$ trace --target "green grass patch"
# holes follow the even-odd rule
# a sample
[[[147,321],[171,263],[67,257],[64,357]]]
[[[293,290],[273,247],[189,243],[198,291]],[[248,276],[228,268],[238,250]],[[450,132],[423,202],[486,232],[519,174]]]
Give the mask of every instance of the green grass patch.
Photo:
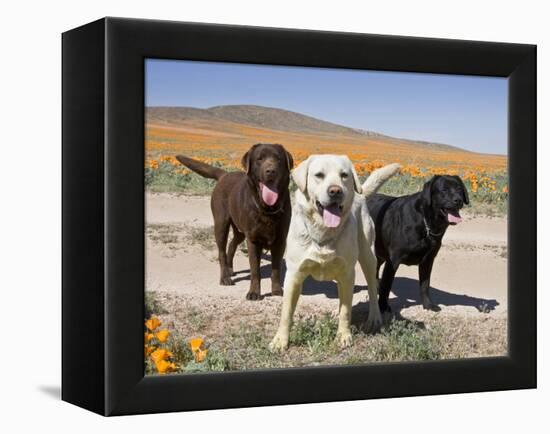
[[[204,195],[210,194],[215,184],[214,180],[204,178],[192,172],[183,174],[180,167],[174,166],[168,162],[160,162],[157,169],[145,168],[145,185],[147,190],[153,192],[177,192],[189,194]],[[504,191],[508,183],[508,172],[502,172],[488,175],[494,183],[494,191],[489,185],[480,183],[475,190],[470,181],[464,182],[468,190],[471,204],[464,209],[476,215],[502,216],[507,214],[508,200],[508,193]],[[430,179],[431,175],[416,177],[409,174],[402,174],[393,177],[385,183],[380,192],[388,195],[397,196],[410,194],[421,191],[425,182]],[[297,188],[291,180],[289,187],[291,192]],[[213,164],[218,167],[223,167],[218,164]]]
[[[168,313],[168,312],[163,306],[159,296],[156,291],[151,291],[147,290],[144,292],[145,308],[145,318],[149,318],[154,315],[156,316]]]
[[[209,194],[212,190],[215,184],[215,180],[205,178],[192,172],[185,174],[181,173],[181,168],[173,166],[170,162],[160,162],[157,169],[145,168],[144,179],[146,190],[153,192],[177,192],[200,195]]]
[[[412,322],[404,320],[392,320],[388,326],[384,328],[380,337],[374,340],[373,344],[369,349],[372,355],[373,360],[386,362],[397,361],[409,361],[436,360],[441,358],[443,345],[442,336],[438,329],[425,329]]]
[[[335,343],[334,340],[336,336],[338,325],[336,319],[329,314],[325,314],[320,317],[315,317],[299,318],[293,325],[290,336],[290,344],[300,346],[307,348],[310,353],[317,355],[323,352],[328,352]]]

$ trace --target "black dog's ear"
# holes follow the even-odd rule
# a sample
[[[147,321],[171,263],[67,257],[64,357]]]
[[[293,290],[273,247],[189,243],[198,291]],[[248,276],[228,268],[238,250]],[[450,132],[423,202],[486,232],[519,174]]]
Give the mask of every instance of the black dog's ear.
[[[425,183],[422,192],[422,197],[427,208],[431,207],[431,200],[432,186],[435,181],[441,176],[439,175],[434,175],[430,180]]]
[[[244,169],[248,175],[250,172],[250,162],[251,156],[254,150],[260,144],[255,144],[257,145],[252,146],[243,156],[241,160],[241,164]]]
[[[465,185],[460,177],[456,175],[452,176],[461,184],[463,193],[463,200],[464,204],[468,205],[469,203],[469,197],[467,189]]]

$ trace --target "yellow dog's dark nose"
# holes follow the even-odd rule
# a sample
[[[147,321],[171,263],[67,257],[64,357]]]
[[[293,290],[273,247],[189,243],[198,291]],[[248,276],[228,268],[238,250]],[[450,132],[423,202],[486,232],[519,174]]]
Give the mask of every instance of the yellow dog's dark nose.
[[[328,193],[331,198],[333,198],[341,196],[343,192],[342,191],[341,187],[336,185],[330,185],[328,189]]]

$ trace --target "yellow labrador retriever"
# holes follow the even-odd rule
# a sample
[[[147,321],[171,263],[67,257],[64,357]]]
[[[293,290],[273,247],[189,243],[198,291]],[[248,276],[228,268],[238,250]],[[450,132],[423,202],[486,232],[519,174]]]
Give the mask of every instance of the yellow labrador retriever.
[[[287,270],[284,282],[284,294],[281,320],[278,330],[270,345],[273,351],[285,350],[288,346],[291,322],[305,278],[310,275],[318,281],[333,280],[337,282],[339,298],[339,324],[336,338],[341,346],[350,346],[352,339],[350,325],[353,290],[355,279],[355,265],[358,259],[368,284],[369,302],[370,309],[366,329],[373,331],[379,328],[382,323],[377,297],[376,258],[374,250],[375,227],[367,208],[365,198],[371,195],[399,170],[400,166],[396,164],[386,166],[373,172],[362,187],[351,161],[347,156],[335,155],[312,155],[291,173],[298,188],[296,192],[285,255]]]

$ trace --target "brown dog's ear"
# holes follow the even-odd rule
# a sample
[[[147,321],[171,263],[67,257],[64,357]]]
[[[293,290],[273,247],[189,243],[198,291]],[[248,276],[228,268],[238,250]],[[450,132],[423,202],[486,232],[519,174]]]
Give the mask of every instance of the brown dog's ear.
[[[439,175],[434,175],[430,180],[425,183],[422,192],[422,197],[427,208],[431,207],[431,200],[432,186],[435,181],[436,180],[441,176]]]
[[[288,170],[290,171],[293,169],[294,165],[294,161],[292,156],[288,151],[284,150],[286,158],[287,166]]]
[[[250,171],[250,162],[251,156],[254,150],[260,144],[255,144],[244,154],[241,160],[241,165],[248,175]]]
[[[292,172],[292,177],[299,190],[304,193],[306,192],[307,186],[308,170],[311,157],[309,157],[299,164]]]
[[[463,200],[464,204],[468,205],[469,203],[469,197],[467,189],[465,185],[460,177],[456,175],[453,176],[453,177],[458,180],[462,187],[463,193]]]
[[[279,144],[275,145],[280,148],[285,156],[287,167],[288,171],[290,172],[292,169],[294,165],[294,163],[292,155],[287,151],[283,145]]]
[[[250,169],[250,157],[249,159],[250,154],[250,150],[243,155],[243,156],[241,160],[241,164],[246,173],[248,174]]]

